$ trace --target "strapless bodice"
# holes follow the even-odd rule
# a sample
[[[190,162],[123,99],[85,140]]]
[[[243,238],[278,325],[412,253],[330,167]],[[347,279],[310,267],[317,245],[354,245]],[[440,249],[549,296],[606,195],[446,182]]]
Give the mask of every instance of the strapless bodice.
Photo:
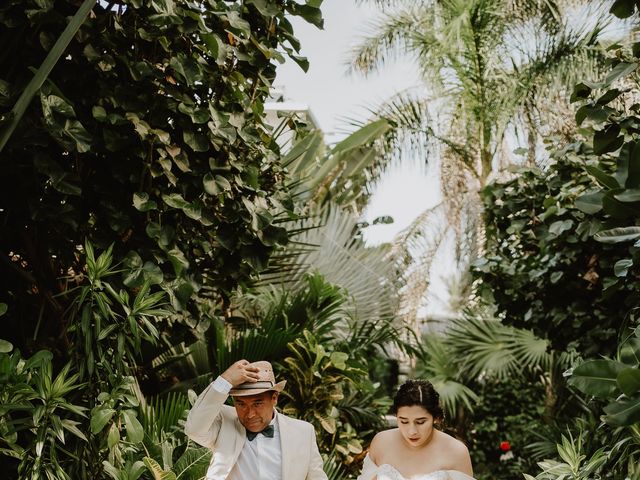
[[[474,480],[473,478],[461,472],[453,470],[440,470],[424,474],[415,475],[408,478],[403,477],[401,473],[394,467],[388,464],[384,464],[377,466],[367,455],[365,458],[362,472],[357,480],[370,480],[375,476],[377,480]]]

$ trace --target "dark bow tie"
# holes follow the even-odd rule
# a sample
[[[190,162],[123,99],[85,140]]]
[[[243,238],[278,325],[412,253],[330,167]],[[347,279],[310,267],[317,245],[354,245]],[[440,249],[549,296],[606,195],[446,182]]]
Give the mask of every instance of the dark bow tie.
[[[247,430],[246,433],[248,440],[251,441],[255,439],[258,434],[261,434],[265,436],[265,437],[272,438],[274,437],[274,429],[273,425],[268,425],[265,429],[259,432],[252,432]]]

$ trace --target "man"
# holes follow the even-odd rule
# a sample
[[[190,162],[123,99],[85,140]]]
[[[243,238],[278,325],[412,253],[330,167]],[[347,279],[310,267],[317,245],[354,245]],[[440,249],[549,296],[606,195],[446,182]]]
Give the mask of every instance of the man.
[[[186,434],[197,443],[212,449],[213,455],[205,480],[327,480],[326,476],[322,469],[323,463],[317,446],[314,428],[310,423],[288,417],[275,410],[279,393],[283,390],[286,381],[276,382],[271,364],[266,361],[250,363],[244,359],[232,365],[201,393],[188,415],[185,430]],[[230,394],[233,398],[234,407],[223,405]]]

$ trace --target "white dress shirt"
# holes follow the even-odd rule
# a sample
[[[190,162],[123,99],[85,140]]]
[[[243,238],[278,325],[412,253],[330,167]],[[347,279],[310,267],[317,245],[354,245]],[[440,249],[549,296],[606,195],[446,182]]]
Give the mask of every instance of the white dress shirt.
[[[277,413],[274,409],[274,416],[270,423],[274,428],[274,434],[273,438],[269,438],[259,433],[252,442],[246,439],[242,450],[235,465],[228,476],[227,480],[282,480],[282,457],[280,435],[277,418]],[[228,394],[232,387],[230,383],[222,377],[218,376],[212,386],[216,391]]]

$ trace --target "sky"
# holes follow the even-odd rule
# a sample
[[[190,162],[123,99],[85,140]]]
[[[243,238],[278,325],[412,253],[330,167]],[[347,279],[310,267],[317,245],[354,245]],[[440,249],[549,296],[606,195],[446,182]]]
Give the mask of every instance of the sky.
[[[354,0],[324,0],[322,7],[325,29],[321,30],[303,21],[293,20],[295,34],[302,44],[301,54],[308,58],[310,67],[306,75],[293,60],[279,66],[275,86],[282,88],[288,100],[307,104],[325,134],[326,140],[331,143],[343,138],[349,128],[349,119],[365,120],[369,115],[369,111],[395,93],[420,84],[419,76],[411,61],[398,61],[374,76],[365,78],[356,74],[348,74],[349,50],[369,31],[366,24],[379,15],[379,10],[368,4],[356,4]],[[395,219],[393,224],[371,226],[364,231],[364,238],[370,245],[391,241],[396,233],[410,224],[418,214],[438,201],[438,184],[435,176],[426,174],[426,169],[415,165],[397,169],[384,176],[377,188],[363,219],[371,223],[376,217],[389,216]]]

